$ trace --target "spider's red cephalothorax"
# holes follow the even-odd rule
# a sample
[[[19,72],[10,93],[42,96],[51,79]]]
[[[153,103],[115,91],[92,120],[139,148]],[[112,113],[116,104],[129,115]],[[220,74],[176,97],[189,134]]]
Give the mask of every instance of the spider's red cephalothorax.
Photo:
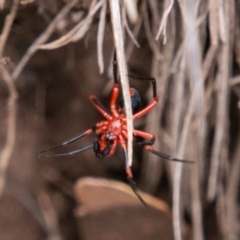
[[[110,156],[115,153],[117,145],[120,145],[124,152],[125,164],[125,171],[130,185],[135,193],[142,203],[146,206],[146,204],[140,195],[133,179],[133,175],[128,160],[127,151],[126,149],[127,133],[126,117],[121,107],[116,104],[119,96],[119,87],[117,77],[117,67],[116,54],[114,54],[113,64],[114,82],[112,93],[110,100],[110,113],[93,94],[89,98],[95,108],[105,119],[97,123],[95,126],[74,138],[70,139],[55,147],[40,151],[39,158],[54,157],[59,157],[77,154],[92,148],[98,158],[102,158],[108,156]],[[130,90],[133,112],[133,120],[140,118],[146,114],[154,108],[158,102],[158,98],[156,90],[156,82],[155,78],[147,77],[138,77],[131,75],[128,76],[143,81],[149,81],[152,83],[153,95],[152,101],[144,108],[140,110],[140,97],[136,89],[131,88]],[[141,137],[143,140],[134,143],[141,146],[146,150],[160,157],[170,160],[184,162],[193,162],[186,160],[180,160],[155,150],[151,147],[155,141],[155,135],[142,131],[134,129],[132,134],[136,137]],[[53,150],[76,141],[83,137],[94,133],[98,136],[91,145],[84,147],[68,153],[57,154],[53,155],[41,155],[41,153]]]

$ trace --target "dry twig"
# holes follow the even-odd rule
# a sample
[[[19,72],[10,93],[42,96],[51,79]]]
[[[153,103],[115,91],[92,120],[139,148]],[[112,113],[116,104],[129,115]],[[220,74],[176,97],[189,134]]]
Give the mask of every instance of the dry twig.
[[[14,143],[15,143],[16,125],[16,105],[17,93],[13,80],[10,75],[8,71],[6,69],[1,63],[0,65],[0,72],[2,79],[6,84],[8,88],[9,94],[9,96],[7,102],[8,113],[7,124],[7,130],[6,141],[5,145],[0,154],[0,196],[1,196],[5,185],[6,177],[6,171],[9,164],[10,158],[13,151]]]

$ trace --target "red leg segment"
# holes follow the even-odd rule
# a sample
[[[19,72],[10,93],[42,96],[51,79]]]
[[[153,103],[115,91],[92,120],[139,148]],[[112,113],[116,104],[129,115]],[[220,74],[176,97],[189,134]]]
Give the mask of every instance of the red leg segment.
[[[98,111],[100,113],[108,120],[112,120],[112,116],[110,115],[102,104],[98,100],[94,95],[90,95],[89,98],[93,105]]]
[[[117,110],[116,103],[119,93],[119,88],[118,84],[115,83],[113,88],[111,97],[110,102],[110,109],[114,117],[118,117],[119,115]]]
[[[142,117],[143,116],[149,112],[157,105],[158,101],[158,97],[155,97],[151,103],[143,109],[135,114],[134,113],[133,120],[135,120]]]

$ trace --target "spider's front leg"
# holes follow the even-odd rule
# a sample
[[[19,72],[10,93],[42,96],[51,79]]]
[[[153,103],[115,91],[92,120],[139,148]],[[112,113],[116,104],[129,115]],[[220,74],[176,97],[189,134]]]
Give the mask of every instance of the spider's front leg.
[[[38,153],[38,157],[41,158],[58,157],[73,155],[80,153],[89,149],[93,148],[93,144],[90,145],[73,151],[66,153],[57,154],[51,155],[42,155],[42,153],[48,152],[62,147],[72,143],[84,137],[85,136],[92,134],[94,130],[94,128],[90,128],[92,129],[89,129],[82,134],[68,140],[54,147],[39,151]]]
[[[118,96],[119,96],[119,86],[117,76],[117,66],[116,51],[114,51],[113,64],[113,69],[114,83],[112,91],[112,93],[110,101],[110,107],[111,113],[114,115],[112,116],[118,117],[119,115],[118,113],[116,104]]]

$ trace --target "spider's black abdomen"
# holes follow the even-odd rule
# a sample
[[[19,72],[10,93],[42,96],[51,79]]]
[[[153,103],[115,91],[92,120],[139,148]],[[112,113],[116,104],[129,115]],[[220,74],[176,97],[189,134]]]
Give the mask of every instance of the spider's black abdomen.
[[[140,111],[141,107],[141,100],[140,95],[136,89],[135,88],[131,88],[130,91],[131,100],[132,108],[133,113],[138,113],[136,112]]]

